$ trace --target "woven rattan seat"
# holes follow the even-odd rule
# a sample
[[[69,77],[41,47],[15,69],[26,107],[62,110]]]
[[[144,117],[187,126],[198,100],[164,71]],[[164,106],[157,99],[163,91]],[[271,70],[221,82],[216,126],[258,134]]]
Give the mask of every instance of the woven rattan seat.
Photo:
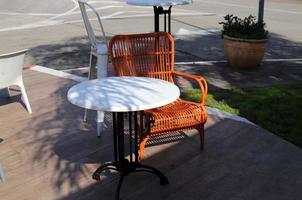
[[[207,113],[205,107],[205,103],[207,92],[207,84],[204,78],[200,76],[192,75],[181,72],[174,71],[174,41],[172,36],[165,32],[155,32],[157,33],[152,33],[125,35],[119,35],[115,36],[110,40],[109,47],[109,52],[115,72],[116,76],[142,76],[156,78],[168,81],[174,83],[174,76],[179,76],[196,81],[200,87],[201,95],[200,103],[191,102],[180,99],[180,98],[174,102],[163,107],[147,110],[143,112],[149,127],[148,131],[143,133],[140,138],[139,149],[140,159],[142,160],[144,156],[144,149],[147,141],[151,135],[160,134],[188,129],[195,129],[199,130],[201,148],[204,148],[204,125],[207,120]]]
[[[167,130],[171,131],[176,130],[193,128],[200,125],[200,122],[206,121],[207,116],[203,113],[206,113],[203,106],[197,103],[193,103],[179,99],[172,103],[162,107],[145,111],[145,113],[152,124],[150,127],[150,133],[154,134],[159,133],[166,132]]]

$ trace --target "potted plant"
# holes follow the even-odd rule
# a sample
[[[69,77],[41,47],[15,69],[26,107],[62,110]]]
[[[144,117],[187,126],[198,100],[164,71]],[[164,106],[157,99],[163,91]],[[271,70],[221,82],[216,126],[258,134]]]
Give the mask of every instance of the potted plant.
[[[240,68],[252,68],[260,65],[263,58],[267,42],[268,36],[268,32],[265,28],[265,23],[262,21],[256,21],[256,17],[251,15],[242,19],[236,16],[232,15],[226,15],[224,18],[225,21],[218,23],[223,25],[222,35],[224,42],[224,53],[227,60],[230,66]]]

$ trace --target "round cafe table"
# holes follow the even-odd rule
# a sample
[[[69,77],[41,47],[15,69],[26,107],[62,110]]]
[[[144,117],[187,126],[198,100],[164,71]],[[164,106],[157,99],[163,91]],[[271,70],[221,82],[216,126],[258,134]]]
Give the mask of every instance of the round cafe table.
[[[142,6],[153,6],[154,10],[154,28],[155,32],[159,32],[159,16],[163,14],[164,16],[164,30],[166,33],[166,28],[167,26],[166,21],[167,14],[168,16],[168,32],[171,33],[171,10],[172,6],[179,5],[183,5],[192,3],[192,0],[127,0],[127,4],[131,5]],[[169,8],[165,10],[163,7],[165,6],[169,7]]]
[[[115,199],[118,200],[121,186],[124,178],[126,176],[133,172],[142,171],[152,173],[159,177],[161,185],[168,184],[168,180],[166,176],[157,169],[140,163],[138,157],[138,148],[139,134],[143,132],[143,128],[144,121],[143,116],[140,112],[144,110],[160,107],[175,101],[179,97],[180,92],[177,86],[169,82],[153,78],[139,77],[107,77],[94,80],[85,81],[78,84],[69,89],[67,96],[69,101],[73,104],[83,108],[95,110],[112,112],[113,118],[113,134],[114,156],[114,160],[100,166],[92,175],[94,180],[100,180],[100,175],[103,171],[111,169],[118,171],[120,175],[119,183],[116,190]],[[129,121],[127,130],[129,130],[129,145],[125,145],[125,137],[124,130],[125,126],[124,117],[125,113],[128,116]],[[129,160],[125,156],[125,151],[129,153]]]

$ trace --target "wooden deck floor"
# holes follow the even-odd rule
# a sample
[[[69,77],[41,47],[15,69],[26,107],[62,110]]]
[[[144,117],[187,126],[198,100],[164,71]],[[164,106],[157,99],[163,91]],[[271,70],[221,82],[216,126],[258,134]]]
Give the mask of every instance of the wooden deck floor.
[[[91,123],[85,124],[81,122],[83,110],[68,103],[66,96],[67,90],[76,82],[29,70],[25,70],[24,75],[25,83],[32,108],[34,114],[30,116],[19,101],[19,92],[15,91],[13,97],[9,98],[0,95],[0,137],[4,140],[0,145],[0,159],[3,165],[7,181],[0,184],[0,200],[48,200],[57,199],[61,200],[74,199],[113,199],[118,178],[118,174],[109,172],[103,176],[101,182],[97,182],[91,179],[91,174],[99,165],[112,159],[112,140],[110,119],[109,114],[107,120],[108,129],[101,139],[96,138],[94,120],[95,114],[91,113],[89,117]],[[161,170],[169,177],[170,185],[160,186],[157,177],[147,174],[133,174],[125,179],[121,192],[121,199],[164,199],[171,200],[190,199],[194,200],[207,199],[302,199],[302,150],[273,135],[259,127],[217,117],[210,116],[206,129],[206,144],[204,152],[199,151],[199,139],[196,131],[181,132],[176,136],[166,137],[161,145],[151,145],[146,151],[146,158],[144,162]]]

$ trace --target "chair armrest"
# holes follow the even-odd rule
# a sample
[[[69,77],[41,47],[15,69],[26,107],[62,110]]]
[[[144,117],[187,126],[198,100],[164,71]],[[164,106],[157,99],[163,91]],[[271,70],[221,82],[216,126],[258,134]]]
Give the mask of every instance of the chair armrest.
[[[200,103],[203,105],[205,105],[206,101],[206,99],[208,88],[206,80],[203,77],[199,76],[190,74],[178,71],[174,71],[173,74],[174,75],[179,76],[196,81],[198,84],[200,88],[201,92],[201,96]]]

